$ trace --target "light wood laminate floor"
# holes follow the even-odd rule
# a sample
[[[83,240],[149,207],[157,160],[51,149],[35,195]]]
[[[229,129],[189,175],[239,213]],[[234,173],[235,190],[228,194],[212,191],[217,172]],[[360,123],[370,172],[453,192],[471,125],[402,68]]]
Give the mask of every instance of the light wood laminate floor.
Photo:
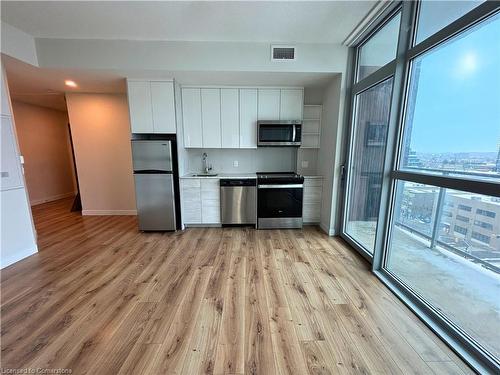
[[[248,228],[200,228],[165,234],[138,232],[135,217],[82,217],[68,211],[72,201],[63,200],[34,207],[34,216],[39,238],[39,253],[3,270],[1,276],[1,364],[3,368],[70,368],[74,374],[346,374],[447,374],[459,374],[472,372],[453,353],[370,273],[368,265],[340,239],[330,238],[317,229],[256,231]]]

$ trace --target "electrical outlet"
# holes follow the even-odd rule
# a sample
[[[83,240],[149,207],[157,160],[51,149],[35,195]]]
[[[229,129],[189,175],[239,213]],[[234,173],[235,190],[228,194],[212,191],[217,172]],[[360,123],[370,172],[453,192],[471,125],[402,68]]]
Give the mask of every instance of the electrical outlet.
[[[310,163],[306,160],[303,160],[301,163],[302,168],[308,168],[309,164]]]
[[[233,163],[233,167],[238,167],[239,165],[239,161],[238,160],[234,160]]]

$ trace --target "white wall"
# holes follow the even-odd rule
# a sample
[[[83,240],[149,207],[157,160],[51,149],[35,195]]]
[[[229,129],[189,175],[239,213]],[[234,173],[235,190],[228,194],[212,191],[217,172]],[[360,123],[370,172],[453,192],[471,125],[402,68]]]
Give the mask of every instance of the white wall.
[[[340,189],[340,179],[342,155],[343,129],[343,111],[344,103],[343,76],[338,76],[332,80],[325,90],[323,100],[322,127],[322,133],[320,149],[318,157],[318,173],[324,177],[323,198],[320,224],[322,229],[330,235],[338,234],[336,227],[338,226],[337,218],[338,216]]]
[[[3,268],[37,252],[36,238],[34,226],[28,201],[28,196],[25,187],[24,177],[20,174],[18,183],[11,187],[7,188],[2,181],[0,196],[0,238],[0,267]],[[9,125],[10,129],[2,129],[2,135],[10,134],[7,137],[2,136],[2,172],[15,169],[20,170],[19,150],[15,136],[14,121],[11,115],[10,100],[8,92],[8,85],[5,80],[5,73],[2,67],[1,74],[3,83],[1,88],[2,104],[1,112],[2,120],[2,127]],[[17,163],[15,165],[6,165],[7,162]],[[9,142],[11,147],[5,147]],[[7,152],[13,153],[7,156]]]
[[[307,88],[307,86],[304,90],[304,104],[307,105],[320,105],[323,103],[323,99],[325,88],[326,87],[311,87]]]
[[[318,161],[319,149],[297,149],[297,173],[307,176],[308,175],[318,175]],[[303,162],[307,162],[304,165]]]
[[[66,97],[71,128],[82,204],[82,215],[136,215],[134,183],[132,169],[132,162],[130,138],[131,138],[128,105],[126,95],[100,94],[67,94]]]
[[[297,59],[286,63],[270,61],[270,43],[214,42],[139,41],[123,40],[43,39],[36,39],[39,67],[97,69],[151,71],[191,71],[198,72],[208,71],[301,72],[328,73],[344,71],[347,54],[347,48],[339,44],[323,43],[295,44],[297,48]]]
[[[16,101],[12,103],[20,150],[23,155],[26,184],[29,194],[31,206],[37,204],[76,195],[76,182],[74,178],[73,163],[71,152],[67,113],[65,112]]]
[[[35,44],[35,39],[30,35],[4,22],[0,22],[1,26],[1,52],[24,62],[37,66],[38,62]]]
[[[293,148],[264,148],[254,149],[187,149],[187,166],[186,173],[198,173],[202,171],[202,155],[205,151],[208,156],[208,162],[213,165],[213,171],[220,173],[252,173],[260,171],[265,171],[269,172],[276,171],[295,171],[296,167],[296,156],[297,150]],[[234,160],[238,161],[238,167],[233,166]]]

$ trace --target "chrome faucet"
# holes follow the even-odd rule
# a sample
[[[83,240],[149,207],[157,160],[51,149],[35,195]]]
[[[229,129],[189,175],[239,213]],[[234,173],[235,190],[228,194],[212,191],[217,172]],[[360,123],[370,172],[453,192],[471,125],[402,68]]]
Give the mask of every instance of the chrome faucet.
[[[212,169],[212,165],[209,165],[207,160],[208,156],[207,153],[204,152],[202,155],[203,168],[203,172],[206,174],[208,174]]]

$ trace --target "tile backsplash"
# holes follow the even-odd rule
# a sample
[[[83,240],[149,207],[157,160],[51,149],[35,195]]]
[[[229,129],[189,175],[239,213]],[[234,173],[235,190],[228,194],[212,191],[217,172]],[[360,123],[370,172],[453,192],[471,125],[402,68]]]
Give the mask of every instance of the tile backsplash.
[[[198,173],[202,171],[202,155],[205,151],[208,156],[208,163],[212,165],[214,172],[225,173],[253,173],[259,171],[295,171],[304,175],[317,175],[318,149],[275,148],[259,148],[257,149],[187,149],[187,156],[184,166],[187,173]]]
[[[187,161],[186,170],[190,173],[202,172],[202,155],[205,151],[208,156],[208,163],[212,165],[214,172],[225,173],[251,173],[259,171],[269,172],[274,171],[296,171],[297,165],[297,148],[260,148],[256,149],[187,149]]]

